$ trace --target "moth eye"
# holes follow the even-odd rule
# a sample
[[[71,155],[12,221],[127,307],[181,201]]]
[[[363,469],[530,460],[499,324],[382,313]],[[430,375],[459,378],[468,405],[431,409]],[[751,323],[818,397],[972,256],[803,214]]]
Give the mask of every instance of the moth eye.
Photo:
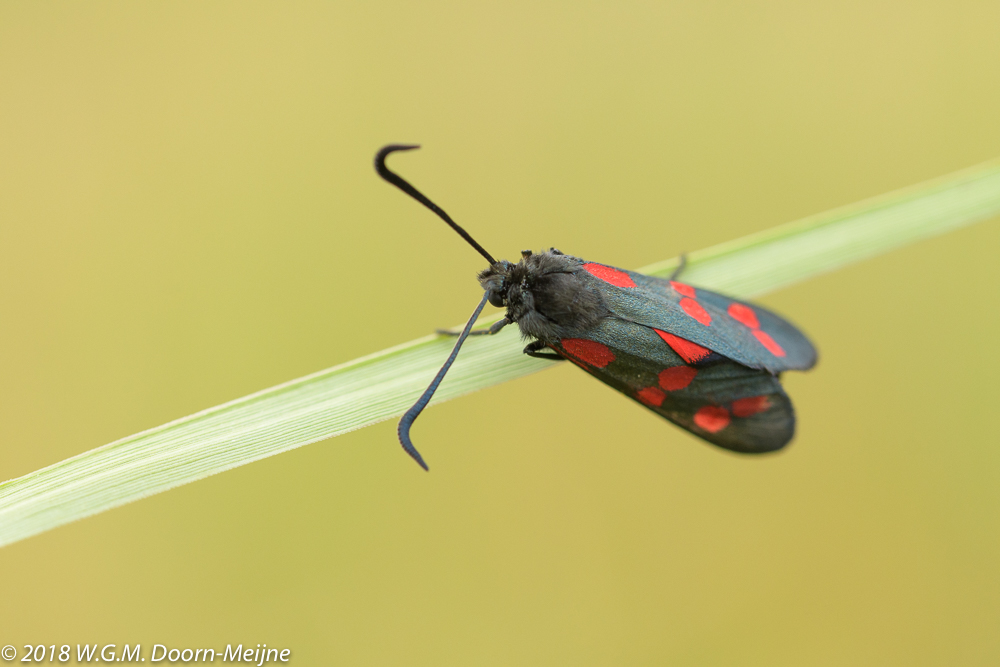
[[[491,291],[488,295],[488,299],[491,304],[496,307],[504,307],[504,301],[503,297],[500,292]]]

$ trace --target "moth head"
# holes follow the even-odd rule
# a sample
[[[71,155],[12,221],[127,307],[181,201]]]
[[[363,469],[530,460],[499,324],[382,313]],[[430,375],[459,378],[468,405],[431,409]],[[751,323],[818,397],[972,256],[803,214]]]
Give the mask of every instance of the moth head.
[[[490,304],[496,307],[505,307],[507,303],[507,295],[511,282],[511,273],[515,265],[506,260],[501,260],[479,274],[478,278]]]

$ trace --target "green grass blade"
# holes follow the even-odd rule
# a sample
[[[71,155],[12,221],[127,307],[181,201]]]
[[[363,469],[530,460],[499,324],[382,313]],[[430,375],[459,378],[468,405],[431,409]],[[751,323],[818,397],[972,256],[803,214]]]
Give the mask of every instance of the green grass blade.
[[[238,466],[394,417],[406,410],[427,385],[451,349],[454,340],[432,335],[250,395],[129,437],[0,484],[0,545],[5,545],[55,527]],[[690,254],[685,281],[742,297],[752,297],[931,236],[1000,214],[1000,162],[995,161],[912,187]],[[496,336],[470,339],[434,399],[438,402],[538,371],[551,364],[524,356],[514,326]],[[676,266],[676,258],[640,270],[665,276]]]

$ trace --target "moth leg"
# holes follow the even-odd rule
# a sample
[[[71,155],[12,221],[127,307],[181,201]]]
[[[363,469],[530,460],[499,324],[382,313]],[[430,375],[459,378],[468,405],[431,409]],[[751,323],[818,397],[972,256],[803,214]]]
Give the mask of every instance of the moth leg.
[[[542,341],[534,341],[526,346],[523,351],[524,354],[532,357],[556,361],[562,361],[566,359],[552,352],[541,352],[539,351],[547,347]]]
[[[668,280],[676,280],[686,267],[687,263],[687,258],[686,253],[681,253],[679,265],[675,269],[669,277]]]
[[[495,334],[508,325],[513,322],[505,316],[504,318],[491,325],[488,329],[473,331],[469,333],[469,336],[486,335],[491,335]],[[442,335],[457,336],[462,332],[456,332],[444,329],[437,329],[435,332]]]

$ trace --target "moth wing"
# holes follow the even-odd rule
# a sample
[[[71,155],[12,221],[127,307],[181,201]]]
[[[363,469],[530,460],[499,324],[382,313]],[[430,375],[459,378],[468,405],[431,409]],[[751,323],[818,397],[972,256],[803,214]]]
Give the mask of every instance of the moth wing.
[[[554,350],[600,380],[695,435],[718,446],[737,452],[756,453],[775,451],[789,442],[794,434],[795,418],[792,405],[776,377],[765,370],[754,369],[717,356],[709,363],[690,365],[654,330],[638,324],[609,318],[587,332],[587,338],[565,338],[551,346]]]
[[[807,370],[816,363],[817,353],[810,341],[795,326],[776,314],[758,305],[743,302],[709,290],[595,263],[584,262],[580,276],[599,290],[613,314],[619,318],[664,331],[708,349],[745,366],[777,373],[787,370]]]

